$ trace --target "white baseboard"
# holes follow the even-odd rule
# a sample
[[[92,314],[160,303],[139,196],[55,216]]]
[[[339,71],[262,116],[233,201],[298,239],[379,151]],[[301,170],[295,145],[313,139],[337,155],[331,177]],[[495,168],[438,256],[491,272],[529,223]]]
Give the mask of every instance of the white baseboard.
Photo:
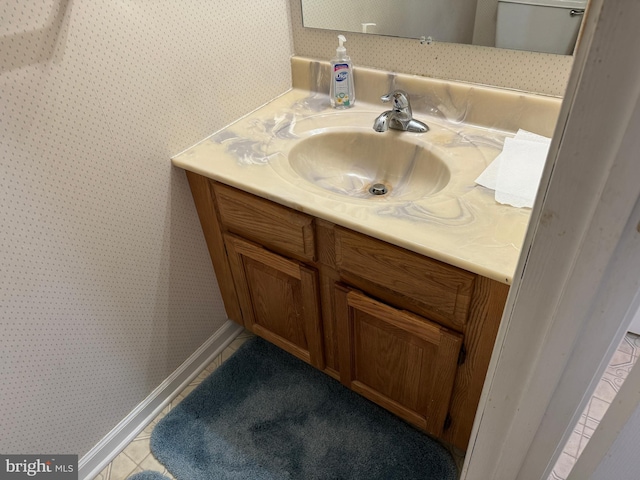
[[[106,467],[194,378],[242,332],[243,328],[229,319],[221,328],[217,331],[143,401],[130,413],[108,434],[85,455],[79,461],[78,476],[80,480],[91,480]]]

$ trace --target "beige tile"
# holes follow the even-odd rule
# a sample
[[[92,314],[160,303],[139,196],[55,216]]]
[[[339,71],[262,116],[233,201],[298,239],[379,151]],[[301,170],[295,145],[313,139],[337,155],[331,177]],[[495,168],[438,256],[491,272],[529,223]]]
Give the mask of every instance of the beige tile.
[[[609,364],[610,366],[631,365],[633,362],[633,349],[628,347],[625,351],[618,349],[614,354]]]
[[[640,354],[640,335],[628,334],[617,349],[595,391],[564,449],[563,453],[548,480],[565,480],[570,470],[571,458],[580,456],[607,410],[635,362]]]
[[[610,384],[613,389],[617,392],[619,392],[620,388],[627,376],[627,372],[620,369],[614,369],[610,367],[603,376],[603,379]]]
[[[206,367],[204,371],[208,372],[209,374],[216,370],[220,365],[221,363],[221,359],[219,354],[207,367]]]
[[[554,471],[552,471],[552,472],[548,478],[548,480],[565,480],[565,479],[561,477]]]
[[[190,383],[192,384],[199,385],[203,381],[210,376],[211,372],[210,372],[205,369]]]
[[[148,437],[143,439],[136,439],[129,444],[123,451],[130,459],[134,461],[136,465],[137,465],[149,455],[150,451],[150,441]]]
[[[583,452],[588,443],[589,442],[594,431],[595,430],[588,427],[585,427],[581,437],[576,458],[580,458],[579,457]]]
[[[581,437],[577,455],[578,458],[582,453],[587,445],[590,438],[589,438],[582,436]]]
[[[562,453],[559,458],[554,468],[554,472],[558,478],[563,479],[567,478],[576,461],[576,459],[565,453]]]
[[[627,376],[633,364],[632,361],[624,362],[619,363],[613,363],[609,365],[605,371],[605,373],[611,376],[619,376],[623,378]],[[618,356],[617,360],[621,360],[621,356]],[[633,360],[633,357],[630,358]]]
[[[233,355],[234,352],[235,354],[235,350],[234,350],[229,347],[228,347],[220,354],[221,362],[224,362]]]
[[[582,434],[584,434],[584,428],[588,428],[592,430],[596,429],[600,422],[600,420],[598,419],[594,419],[590,417],[587,417],[583,430]]]
[[[181,394],[180,394],[174,398],[171,402],[170,407],[171,405],[171,409],[175,408],[184,398],[185,397]]]
[[[180,392],[180,396],[181,396],[184,398],[190,394],[197,386],[197,384],[189,384]]]
[[[157,471],[162,473],[166,470],[164,466],[154,457],[152,453],[149,453],[145,459],[138,465],[145,470],[150,470]]]
[[[621,342],[617,349],[618,352],[633,354],[634,350],[634,343],[630,338],[628,334]]]
[[[146,431],[151,432],[157,423],[165,417],[171,410],[171,404],[168,404],[168,405],[164,407],[162,411],[158,414],[147,428],[145,428]]]
[[[96,478],[102,477],[102,480],[109,480],[110,473],[111,467],[111,463],[101,471]]]
[[[152,422],[152,423],[156,423],[166,416],[170,411],[172,407],[171,408],[171,404],[167,404],[163,409],[154,419]]]
[[[256,336],[251,332],[245,329],[245,330],[238,335],[237,339],[244,338],[248,339]],[[639,344],[640,346],[640,343]]]
[[[582,435],[583,437],[583,439],[590,440],[595,430],[595,429],[585,426],[585,428]]]
[[[235,351],[248,340],[249,340],[250,337],[237,337],[228,347]]]
[[[601,421],[610,405],[610,403],[599,398],[593,397],[591,400],[590,409],[589,407],[588,417],[598,422]]]
[[[150,437],[152,433],[152,432],[155,427],[157,423],[155,422],[151,422],[143,431],[140,435],[144,435],[148,437]]]
[[[121,453],[114,459],[111,465],[111,469],[110,474],[108,480],[126,480],[127,478],[133,471],[137,466],[133,460],[123,453]]]
[[[151,423],[144,428],[133,441],[140,440],[147,440],[150,438],[152,431],[155,426],[155,425]]]
[[[617,390],[614,385],[606,375],[599,381],[593,396],[600,399],[611,403],[615,397]]]
[[[134,471],[129,474],[129,476],[139,473],[143,472],[145,470],[141,469],[143,468],[137,467]]]
[[[574,431],[571,435],[564,448],[563,452],[572,457],[577,458],[580,445],[582,438],[582,434]]]

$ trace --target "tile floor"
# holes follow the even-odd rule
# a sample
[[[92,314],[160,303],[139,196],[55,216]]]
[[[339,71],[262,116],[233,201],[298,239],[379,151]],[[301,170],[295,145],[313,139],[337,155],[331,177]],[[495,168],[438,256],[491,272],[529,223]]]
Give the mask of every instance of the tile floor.
[[[582,452],[615,396],[640,355],[640,336],[629,333],[620,344],[581,417],[554,468],[548,480],[566,480],[578,457]]]
[[[189,384],[132,442],[100,473],[96,476],[94,480],[125,480],[131,475],[146,470],[152,470],[160,472],[172,479],[174,478],[152,455],[150,449],[150,439],[152,430],[161,419],[196,387],[236,351],[238,347],[251,337],[251,333],[244,331]]]
[[[548,480],[565,480],[579,455],[582,451],[640,354],[640,336],[628,334],[619,347],[582,416]],[[251,333],[244,331],[190,383],[101,473],[96,476],[94,480],[126,480],[130,475],[146,470],[159,471],[168,477],[174,479],[160,463],[156,461],[150,451],[150,435],[157,422],[161,419],[209,375],[236,351],[238,347],[251,337]],[[452,452],[460,467],[464,459],[461,452]]]

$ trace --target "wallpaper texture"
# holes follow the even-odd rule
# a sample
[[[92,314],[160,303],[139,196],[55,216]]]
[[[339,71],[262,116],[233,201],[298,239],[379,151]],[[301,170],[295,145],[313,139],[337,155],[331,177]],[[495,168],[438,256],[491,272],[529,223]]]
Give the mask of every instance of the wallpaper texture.
[[[442,43],[423,45],[417,40],[367,35],[356,33],[345,33],[347,40],[346,46],[355,68],[359,65],[398,72],[451,80],[456,80],[562,97],[565,90],[573,57],[458,44]],[[295,51],[297,55],[327,60],[334,56],[337,45],[337,32],[302,27],[302,14],[300,0],[290,0]],[[494,5],[488,0],[479,0],[484,22],[487,11],[491,12]]]
[[[227,320],[184,172],[171,166],[169,158],[288,89],[292,48],[288,0],[261,2],[235,0],[178,2],[174,0],[136,1],[90,0],[0,1],[0,362],[0,451],[7,453],[70,453],[84,455]]]

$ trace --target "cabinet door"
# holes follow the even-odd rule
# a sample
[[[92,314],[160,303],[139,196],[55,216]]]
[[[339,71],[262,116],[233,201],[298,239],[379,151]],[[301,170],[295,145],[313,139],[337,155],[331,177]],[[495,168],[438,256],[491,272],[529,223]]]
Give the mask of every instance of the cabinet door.
[[[462,336],[414,314],[396,309],[366,296],[360,292],[337,285],[336,290],[336,310],[341,383],[429,433],[438,436],[442,433],[447,416],[462,340]]]
[[[225,234],[225,243],[245,325],[249,330],[320,369],[324,369],[324,365],[319,303],[318,275],[316,271],[298,262],[283,257],[233,235]]]

